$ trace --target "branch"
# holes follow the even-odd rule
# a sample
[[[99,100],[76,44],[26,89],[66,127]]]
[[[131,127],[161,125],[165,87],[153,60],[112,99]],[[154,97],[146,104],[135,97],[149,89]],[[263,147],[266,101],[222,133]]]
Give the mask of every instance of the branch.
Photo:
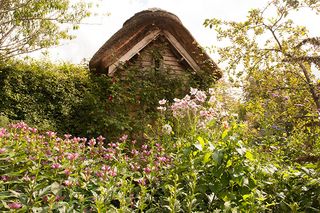
[[[283,49],[281,44],[275,33],[276,32],[272,29],[273,28],[269,26],[264,24],[265,27],[271,32],[279,47],[280,51],[284,50]]]
[[[13,31],[16,27],[16,25],[14,25],[0,38],[0,46],[2,46],[1,43],[2,45],[3,41],[5,41],[5,40]]]
[[[304,62],[313,63],[317,65],[318,67],[320,64],[320,56],[304,56],[298,57],[290,56],[289,58],[282,60],[285,62]]]
[[[304,45],[308,43],[314,46],[320,46],[320,37],[313,37],[309,38],[302,40],[303,41],[299,43],[295,48],[299,48]]]

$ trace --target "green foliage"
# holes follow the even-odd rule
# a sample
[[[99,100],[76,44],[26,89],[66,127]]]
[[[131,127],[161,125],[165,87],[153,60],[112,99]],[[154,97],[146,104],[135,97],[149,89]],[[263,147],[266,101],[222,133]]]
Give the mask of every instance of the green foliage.
[[[148,70],[140,70],[133,67],[127,68],[113,77],[102,75],[94,75],[82,67],[69,64],[56,65],[46,62],[31,61],[27,63],[17,61],[11,65],[2,66],[0,72],[0,110],[1,114],[12,121],[23,121],[42,130],[50,129],[61,133],[68,132],[74,135],[89,137],[95,137],[101,134],[110,139],[116,137],[125,132],[141,137],[146,126],[157,118],[157,105],[159,100],[165,98],[171,100],[175,97],[179,97],[188,90],[189,85],[198,85],[204,80],[194,79],[184,80],[179,77],[171,77],[164,71],[152,69]],[[212,80],[208,79],[206,85]]]
[[[33,52],[34,51],[59,44],[59,41],[63,39],[71,39],[75,37],[69,32],[70,28],[74,30],[79,28],[80,21],[91,14],[88,11],[91,5],[79,0],[76,4],[68,0],[51,0],[50,2],[43,0],[30,0],[26,1],[22,0],[0,0],[0,60],[5,60],[20,54]]]
[[[242,22],[230,21],[224,21],[216,19],[206,20],[204,25],[215,29],[219,40],[227,40],[229,45],[216,49],[220,56],[220,62],[227,62],[226,70],[229,74],[230,79],[237,86],[241,86],[244,92],[244,102],[242,110],[242,116],[250,125],[251,129],[249,133],[257,143],[269,146],[272,144],[277,146],[281,143],[289,143],[287,139],[296,131],[308,132],[308,136],[300,139],[300,143],[315,144],[319,135],[318,121],[320,104],[318,83],[313,73],[319,72],[320,57],[318,51],[320,42],[318,37],[310,37],[305,26],[296,26],[289,16],[298,10],[303,10],[307,13],[319,12],[320,5],[318,1],[271,1],[264,9],[250,9],[246,20]]]
[[[11,120],[23,120],[43,129],[53,129],[51,130],[65,129],[69,130],[66,122],[72,119],[71,115],[74,111],[74,107],[81,103],[87,90],[88,84],[88,74],[86,70],[76,66],[64,64],[55,66],[50,63],[44,62],[40,64],[31,62],[30,64],[18,63],[11,66],[5,66],[1,68],[0,79],[1,92],[0,93],[1,100],[0,111]]]
[[[172,104],[163,100],[159,104],[163,107],[157,124],[148,133],[148,140],[143,142],[129,139],[126,134],[110,143],[105,142],[103,137],[88,139],[64,135],[64,139],[58,138],[55,132],[48,131],[44,134],[37,133],[37,129],[29,127],[24,123],[11,124],[7,129],[0,128],[0,211],[7,211],[16,209],[21,212],[25,211],[132,212],[319,212],[320,178],[319,163],[313,163],[307,159],[291,160],[280,146],[267,151],[261,146],[253,146],[247,136],[248,128],[244,123],[237,121],[236,115],[229,115],[225,109],[225,105],[212,95],[220,92],[210,89],[208,93],[192,88],[190,94],[181,99],[175,99]],[[293,141],[299,138],[299,134],[287,139]]]

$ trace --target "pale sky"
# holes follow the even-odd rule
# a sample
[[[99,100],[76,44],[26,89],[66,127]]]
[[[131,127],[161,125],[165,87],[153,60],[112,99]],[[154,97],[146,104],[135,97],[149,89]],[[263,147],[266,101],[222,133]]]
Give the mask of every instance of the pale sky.
[[[204,20],[208,18],[218,18],[228,20],[234,20],[238,21],[246,19],[248,9],[256,8],[260,8],[266,5],[267,0],[99,0],[95,0],[100,4],[97,11],[100,15],[91,17],[83,22],[90,23],[82,25],[78,31],[75,31],[76,39],[69,41],[62,42],[63,45],[49,50],[50,56],[53,60],[60,61],[69,61],[75,63],[79,63],[83,58],[90,59],[97,50],[115,33],[121,28],[124,22],[138,12],[146,9],[155,7],[163,9],[173,13],[179,17],[183,24],[191,33],[201,46],[206,47],[217,44],[214,31],[215,30],[203,27]],[[320,24],[320,16],[308,16],[308,14],[301,13],[296,16],[294,20],[300,24],[309,25],[312,30],[312,34],[320,35],[319,22]],[[111,13],[109,16],[102,16],[101,14]]]

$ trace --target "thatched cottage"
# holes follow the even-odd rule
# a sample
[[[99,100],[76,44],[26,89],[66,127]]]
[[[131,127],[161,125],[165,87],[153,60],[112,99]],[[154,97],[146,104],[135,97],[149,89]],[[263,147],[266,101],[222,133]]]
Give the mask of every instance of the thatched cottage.
[[[203,73],[211,76],[215,79],[221,78],[221,72],[215,63],[204,51],[195,40],[191,34],[183,25],[177,16],[169,12],[158,9],[150,9],[139,12],[125,22],[122,28],[117,32],[98,50],[90,61],[89,66],[91,71],[97,73],[104,73],[112,76],[120,69],[120,65],[127,64],[143,69],[147,69],[152,68],[158,70],[162,69],[171,70],[167,73],[174,75],[194,75],[198,73]]]

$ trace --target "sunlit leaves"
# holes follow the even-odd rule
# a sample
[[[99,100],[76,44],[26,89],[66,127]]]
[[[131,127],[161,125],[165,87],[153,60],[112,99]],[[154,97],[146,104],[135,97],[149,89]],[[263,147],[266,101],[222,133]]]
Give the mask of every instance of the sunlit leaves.
[[[25,1],[21,0],[8,0],[6,1],[1,1],[0,14],[0,60],[5,60],[20,54],[32,52],[37,50],[56,45],[63,39],[72,39],[74,36],[69,33],[70,29],[77,30],[82,19],[90,15],[89,10],[90,4],[80,1],[74,4],[68,0],[56,0],[52,1],[36,0]]]
[[[320,60],[318,48],[320,46],[316,37],[309,38],[308,29],[304,26],[297,26],[290,17],[298,9],[305,10],[306,14],[310,12],[319,10],[320,6],[318,1],[289,0],[285,1],[280,0],[276,1],[271,1],[265,8],[259,9],[251,9],[248,13],[247,19],[243,22],[227,21],[215,19],[205,21],[204,25],[212,28],[216,31],[218,38],[221,39],[222,46],[216,50],[220,57],[220,63],[225,64],[225,69],[235,86],[243,85],[247,117],[246,118],[257,131],[258,135],[262,136],[270,133],[282,135],[279,129],[290,131],[302,118],[306,119],[311,116],[315,116],[320,105],[319,100],[319,91],[316,85],[310,64],[314,64],[316,68]],[[320,71],[317,67],[316,71]]]

